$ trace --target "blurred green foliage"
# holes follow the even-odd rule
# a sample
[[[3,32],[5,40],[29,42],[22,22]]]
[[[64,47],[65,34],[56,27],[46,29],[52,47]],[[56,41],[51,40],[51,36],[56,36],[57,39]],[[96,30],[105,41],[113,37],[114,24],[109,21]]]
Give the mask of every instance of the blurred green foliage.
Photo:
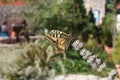
[[[5,5],[7,2],[7,0],[1,0]]]
[[[98,45],[99,45],[95,38],[97,32],[95,28],[93,16],[91,12],[87,16],[83,5],[83,0],[35,0],[28,3],[27,4],[28,10],[20,13],[30,22],[31,26],[31,27],[35,32],[38,31],[43,34],[45,28],[46,29],[50,30],[55,29],[60,30],[72,34],[74,38],[77,38],[84,41],[85,42],[85,47],[95,54],[96,54],[108,65],[107,70],[109,70],[113,68],[113,64],[108,61],[106,52],[104,51],[103,47],[99,47]],[[89,64],[83,60],[81,56],[79,56],[79,52],[75,51],[73,51],[71,47],[66,51],[67,59],[63,60],[60,56],[55,54],[53,49],[50,45],[49,43],[44,40],[43,40],[38,43],[40,44],[33,44],[25,45],[24,49],[26,52],[21,55],[21,59],[16,63],[17,67],[16,71],[12,73],[12,72],[6,74],[12,79],[13,78],[16,80],[26,80],[29,78],[33,78],[36,80],[40,80],[38,79],[42,78],[42,80],[46,80],[46,78],[51,77],[51,73],[52,69],[56,70],[57,75],[58,74],[65,73],[83,73],[87,74],[90,73],[96,74],[97,72],[89,66]],[[112,32],[114,24],[114,11],[111,12],[113,13],[107,13],[105,18],[104,19],[102,27],[101,41],[103,41],[103,43],[110,42],[108,41],[112,42]],[[112,9],[114,4],[112,2],[107,6],[111,9]],[[97,74],[104,76],[108,73],[107,72],[103,72]],[[55,74],[54,71],[53,74]]]
[[[113,60],[115,64],[120,64],[120,34],[119,32],[116,36],[114,46],[114,50],[112,56]]]
[[[13,2],[17,0],[9,0],[11,1],[8,0],[0,0],[2,3],[7,4],[8,2],[13,1]]]
[[[27,20],[31,22],[31,25],[34,30],[41,30],[40,32],[42,33],[44,30],[45,29],[51,30],[54,29],[60,30],[68,33],[68,32],[74,36],[74,37],[78,37],[75,35],[81,34],[83,39],[86,40],[87,40],[88,36],[88,34],[93,33],[95,32],[94,21],[93,16],[91,12],[90,13],[87,17],[85,10],[85,9],[83,5],[83,0],[37,0],[33,1],[33,4],[28,4],[28,10],[25,10],[27,11],[21,13]],[[33,5],[34,4],[36,5]]]
[[[115,27],[115,20],[116,22],[115,17],[116,11],[114,5],[115,7],[115,4],[116,0],[109,0],[109,3],[107,3],[106,8],[106,14],[104,19],[103,20],[103,24],[101,25],[102,29],[101,40],[103,43],[104,44],[105,44],[110,47],[112,47],[113,41],[113,35],[115,32],[114,33]]]

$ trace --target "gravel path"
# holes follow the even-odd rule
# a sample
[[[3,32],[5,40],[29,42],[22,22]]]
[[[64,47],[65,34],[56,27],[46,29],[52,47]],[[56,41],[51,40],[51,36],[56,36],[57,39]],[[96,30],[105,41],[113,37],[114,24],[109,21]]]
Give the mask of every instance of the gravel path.
[[[15,37],[12,37],[11,42],[10,44],[9,41],[9,37],[0,37],[0,72],[2,72],[3,68],[5,68],[9,66],[13,63],[14,64],[13,62],[17,59],[18,59],[21,54],[23,51],[20,45],[22,45],[22,43],[21,42],[17,42],[15,41]],[[29,37],[33,40],[39,38],[39,36],[31,36]],[[22,38],[21,39],[22,41]]]
[[[109,80],[106,78],[102,78],[97,76],[91,75],[78,75],[70,74],[68,75],[63,75],[57,76],[56,75],[55,80]]]
[[[91,75],[77,75],[69,74],[71,75],[66,75],[68,76],[64,75],[56,76],[54,80],[108,80],[108,78],[101,78],[97,76]],[[0,79],[1,80],[7,80],[5,79]]]
[[[15,44],[17,45],[4,44],[0,44],[0,72],[1,70],[1,69],[7,66],[8,66],[19,57],[22,51],[19,45]]]

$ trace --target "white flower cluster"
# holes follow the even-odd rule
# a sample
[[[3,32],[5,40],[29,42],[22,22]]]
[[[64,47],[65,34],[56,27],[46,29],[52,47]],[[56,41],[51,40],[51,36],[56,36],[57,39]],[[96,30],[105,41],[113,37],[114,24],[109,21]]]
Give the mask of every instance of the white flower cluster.
[[[97,58],[97,55],[94,55],[89,50],[87,50],[84,48],[80,51],[80,54],[83,57],[83,59],[87,61],[87,63],[89,63],[93,68],[97,68],[97,71],[100,72],[106,67],[106,64],[105,63],[102,63],[102,60],[98,58]],[[98,68],[97,67],[98,67]]]
[[[75,41],[74,41],[72,45],[75,51],[76,50],[80,50],[80,51],[80,54],[85,61],[86,59],[87,63],[89,63],[93,68],[97,68],[97,71],[100,72],[106,67],[106,64],[104,63],[102,63],[101,59],[99,59],[98,60],[97,55],[93,55],[90,51],[84,48],[82,49],[81,50],[79,49],[83,47],[83,43],[78,40],[77,40]]]
[[[117,74],[117,70],[115,69],[114,69],[110,72],[108,72],[109,76],[108,75],[108,80],[113,80],[116,74]]]
[[[83,43],[78,40],[74,41],[72,45],[75,51],[76,50],[81,52],[79,53],[82,57],[83,59],[87,61],[87,63],[89,63],[92,67],[97,69],[98,72],[101,72],[105,67],[106,69],[106,63],[103,63],[102,60],[97,57],[97,55],[93,55],[92,52],[91,52],[88,50],[84,48],[81,47],[83,47]],[[113,70],[107,74],[109,74],[108,80],[113,80],[116,74],[117,74],[117,70],[113,69],[115,70]],[[81,50],[80,51],[80,49],[81,49]]]

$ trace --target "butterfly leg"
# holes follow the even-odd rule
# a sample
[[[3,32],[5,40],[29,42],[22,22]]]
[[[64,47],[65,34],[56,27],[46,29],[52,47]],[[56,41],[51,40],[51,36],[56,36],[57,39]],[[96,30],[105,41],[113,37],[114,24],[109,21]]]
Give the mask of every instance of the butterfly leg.
[[[54,45],[54,50],[55,48],[56,53],[59,53],[59,51],[56,45]]]
[[[60,44],[58,45],[60,49],[61,54],[62,52],[63,59],[66,59],[65,48],[65,39],[63,38],[60,39]]]
[[[66,55],[67,54],[63,53],[63,59],[66,59]]]

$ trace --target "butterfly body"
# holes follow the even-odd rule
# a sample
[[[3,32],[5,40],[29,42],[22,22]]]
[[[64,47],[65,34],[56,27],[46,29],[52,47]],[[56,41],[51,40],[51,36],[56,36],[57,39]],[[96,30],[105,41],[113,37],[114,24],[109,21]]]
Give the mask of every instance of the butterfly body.
[[[65,51],[69,46],[72,39],[72,38],[70,34],[67,34],[61,31],[57,30],[52,30],[44,37],[53,44],[56,52],[59,53],[65,53]]]

